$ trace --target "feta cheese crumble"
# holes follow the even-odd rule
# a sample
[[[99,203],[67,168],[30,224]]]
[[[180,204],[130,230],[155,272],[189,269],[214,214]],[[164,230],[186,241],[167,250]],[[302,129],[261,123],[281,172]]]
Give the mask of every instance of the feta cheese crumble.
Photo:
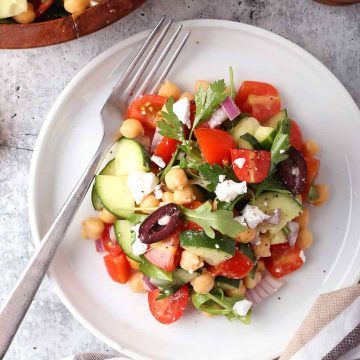
[[[244,158],[239,158],[233,161],[238,168],[242,169],[246,161],[246,159]]]
[[[244,216],[236,216],[238,217],[234,217],[234,220],[238,222],[242,225],[247,227],[247,225],[245,221]]]
[[[249,228],[255,228],[258,224],[267,219],[271,217],[269,216],[264,213],[256,206],[246,205],[244,209],[242,214],[244,218],[244,219],[247,224]]]
[[[299,255],[303,262],[305,263],[306,259],[305,255],[303,250],[301,250]]]
[[[219,175],[219,178],[218,179],[220,183],[224,181],[226,177],[225,175]]]
[[[221,201],[229,202],[235,199],[238,195],[243,194],[247,192],[247,185],[245,181],[244,181],[240,183],[235,182],[232,180],[227,180],[218,184],[215,191],[217,198]]]
[[[156,199],[161,200],[163,196],[163,190],[161,189],[161,185],[156,185],[154,190],[154,194]]]
[[[154,155],[152,155],[151,160],[153,162],[161,168],[165,168],[166,165],[164,161],[161,157]]]
[[[173,111],[178,118],[180,122],[181,122],[185,125],[190,129],[191,128],[190,111],[190,101],[185,97],[179,100],[173,104]]]
[[[252,306],[252,302],[246,299],[244,299],[235,303],[233,307],[233,310],[237,315],[242,316],[246,316],[248,312]]]
[[[300,172],[298,167],[294,167],[291,172],[292,174],[293,175],[297,177],[300,175]]]
[[[164,226],[168,224],[171,218],[169,215],[166,215],[164,216],[158,220],[158,224],[161,226]]]
[[[218,249],[220,248],[219,244],[215,244],[215,248]]]
[[[140,204],[143,198],[147,195],[154,191],[155,188],[159,181],[155,174],[151,172],[135,171],[129,173],[127,184],[135,200],[136,204]]]
[[[135,225],[131,228],[134,233],[135,233],[135,239],[133,243],[132,244],[132,250],[134,255],[139,256],[145,253],[147,249],[147,244],[142,243],[139,238],[139,230],[140,224],[136,224],[138,225]]]
[[[113,241],[117,241],[115,230],[114,226],[111,226],[109,230],[109,238]]]
[[[279,153],[281,154],[285,153],[285,150],[284,149],[280,149]]]

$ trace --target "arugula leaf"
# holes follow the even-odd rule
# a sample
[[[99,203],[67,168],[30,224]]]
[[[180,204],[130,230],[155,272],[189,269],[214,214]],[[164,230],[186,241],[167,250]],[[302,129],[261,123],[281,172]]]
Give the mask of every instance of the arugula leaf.
[[[172,272],[169,272],[165,271],[154,265],[148,261],[146,259],[144,256],[141,256],[142,262],[139,267],[140,271],[145,275],[150,278],[154,278],[160,280],[168,281],[172,281]]]
[[[181,286],[173,286],[175,287],[166,288],[162,289],[159,293],[158,297],[155,299],[158,300],[164,299],[174,294]]]
[[[278,126],[277,131],[273,143],[271,147],[271,162],[270,173],[273,173],[277,164],[285,160],[288,156],[287,151],[290,147],[289,128],[290,130],[290,120],[287,119],[280,122]]]
[[[239,320],[246,324],[250,324],[251,314],[251,309],[246,316],[239,316],[234,312],[233,307],[236,302],[245,299],[242,297],[229,297],[225,296],[223,290],[219,288],[214,288],[210,293],[206,294],[200,294],[194,293],[191,298],[194,306],[198,309],[205,312],[209,313],[213,315],[222,315],[226,316],[230,320]]]
[[[265,150],[265,149],[254,136],[248,133],[246,133],[240,136],[240,138],[244,140],[250,144],[254,150]]]
[[[232,211],[224,210],[218,210],[212,212],[212,207],[209,202],[205,202],[205,203],[196,209],[193,210],[182,207],[182,213],[185,217],[186,220],[194,222],[201,226],[206,234],[208,236],[213,239],[215,235],[214,229],[219,231],[221,233],[229,236],[234,238],[241,232],[245,230],[246,228],[238,222],[234,220]]]
[[[211,117],[211,116],[218,106],[224,101],[227,96],[225,92],[226,86],[224,80],[219,80],[209,85],[209,88],[205,91],[201,85],[195,96],[196,112],[194,121],[192,129],[190,133],[190,140],[194,130],[197,126],[197,125]]]
[[[217,209],[230,210],[232,211],[238,202],[243,199],[246,195],[247,194],[240,194],[242,195],[238,195],[233,201],[229,202],[218,201],[217,204]]]
[[[234,81],[233,70],[231,66],[229,68],[229,74],[230,96],[233,99],[235,99],[236,93]]]
[[[202,178],[210,184],[206,187],[210,191],[215,191],[216,187],[219,183],[219,176],[221,175],[225,175],[226,179],[231,180],[238,182],[238,180],[235,175],[233,171],[231,166],[227,166],[221,167],[221,166],[217,164],[211,165],[207,163],[204,163],[198,166],[198,170]]]
[[[167,112],[163,110],[161,114],[164,120],[157,121],[157,126],[159,127],[160,131],[159,131],[161,135],[183,142],[185,141],[185,137],[184,132],[183,125],[176,115],[173,110],[174,99],[175,98],[171,97],[167,100],[166,107]]]
[[[176,151],[174,153],[171,159],[165,168],[156,175],[161,179],[159,180],[163,180],[165,176],[170,170],[171,168],[174,164],[177,158],[179,151],[179,146]]]
[[[264,181],[259,184],[255,185],[252,186],[255,190],[255,198],[259,197],[262,193],[268,191],[277,192],[285,194],[291,194],[291,192],[287,189],[285,187],[281,181],[274,175],[269,175]]]

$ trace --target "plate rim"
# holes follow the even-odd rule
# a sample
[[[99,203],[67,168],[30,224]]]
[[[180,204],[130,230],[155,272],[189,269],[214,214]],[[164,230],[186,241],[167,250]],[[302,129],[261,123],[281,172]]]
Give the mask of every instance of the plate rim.
[[[41,151],[54,122],[56,114],[64,100],[73,89],[87,77],[91,70],[104,60],[110,57],[120,49],[138,41],[143,38],[150,30],[150,28],[139,33],[134,34],[122,40],[98,55],[82,68],[70,81],[62,91],[52,106],[41,127],[34,149],[31,161],[29,174],[28,197],[28,210],[30,229],[33,241],[37,247],[40,242],[39,231],[36,221],[35,200],[36,176],[40,165]],[[313,55],[295,43],[283,37],[268,30],[255,26],[229,20],[207,19],[194,19],[190,20],[178,21],[174,24],[182,24],[185,28],[198,27],[217,27],[248,32],[261,37],[275,42],[294,52],[300,57],[305,58],[320,70],[337,85],[338,91],[341,91],[344,98],[348,100],[348,105],[353,111],[358,113],[358,121],[360,121],[360,110],[354,99],[341,82],[324,64]],[[53,288],[61,301],[75,318],[88,330],[101,341],[127,356],[139,359],[151,359],[147,357],[127,348],[126,349],[119,343],[112,340],[95,328],[76,308],[67,297],[56,279],[56,275],[52,273],[52,269],[50,268],[47,275],[51,282]],[[358,271],[348,275],[346,286],[352,285],[360,280],[360,264]],[[275,358],[281,354],[275,353],[266,355]]]

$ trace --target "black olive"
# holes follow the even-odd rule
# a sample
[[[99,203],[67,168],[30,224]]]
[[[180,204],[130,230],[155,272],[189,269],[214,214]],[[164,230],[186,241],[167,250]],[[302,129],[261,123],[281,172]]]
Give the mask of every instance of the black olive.
[[[278,164],[278,175],[280,179],[289,190],[295,195],[297,195],[303,192],[305,184],[307,173],[307,168],[306,163],[303,156],[299,151],[292,147],[288,151],[288,158]]]
[[[154,243],[160,241],[164,239],[172,233],[176,228],[178,221],[180,217],[180,213],[179,209],[177,205],[172,203],[166,205],[161,207],[146,218],[140,226],[139,229],[139,237],[140,241],[146,244]],[[166,225],[161,225],[157,222],[165,216],[171,217]]]

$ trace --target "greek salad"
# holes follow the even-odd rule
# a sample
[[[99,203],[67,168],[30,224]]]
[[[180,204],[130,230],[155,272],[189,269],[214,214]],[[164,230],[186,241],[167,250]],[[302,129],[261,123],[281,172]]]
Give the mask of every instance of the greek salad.
[[[182,91],[167,79],[158,93],[145,95],[132,101],[119,131],[119,140],[115,143],[114,156],[96,176],[91,195],[92,203],[98,215],[82,221],[82,237],[95,240],[96,250],[103,255],[104,264],[112,280],[122,284],[128,283],[131,290],[146,293],[151,314],[162,324],[172,324],[181,317],[189,303],[208,316],[222,315],[229,319],[249,323],[252,310],[284,284],[282,278],[301,268],[305,262],[305,252],[313,243],[313,236],[308,228],[309,214],[307,206],[324,204],[329,196],[328,186],[315,183],[321,162],[315,156],[320,149],[314,140],[303,141],[300,127],[282,106],[278,90],[272,85],[256,81],[245,81],[236,91],[231,67],[228,85],[222,80],[212,82],[196,80],[194,94]]]

